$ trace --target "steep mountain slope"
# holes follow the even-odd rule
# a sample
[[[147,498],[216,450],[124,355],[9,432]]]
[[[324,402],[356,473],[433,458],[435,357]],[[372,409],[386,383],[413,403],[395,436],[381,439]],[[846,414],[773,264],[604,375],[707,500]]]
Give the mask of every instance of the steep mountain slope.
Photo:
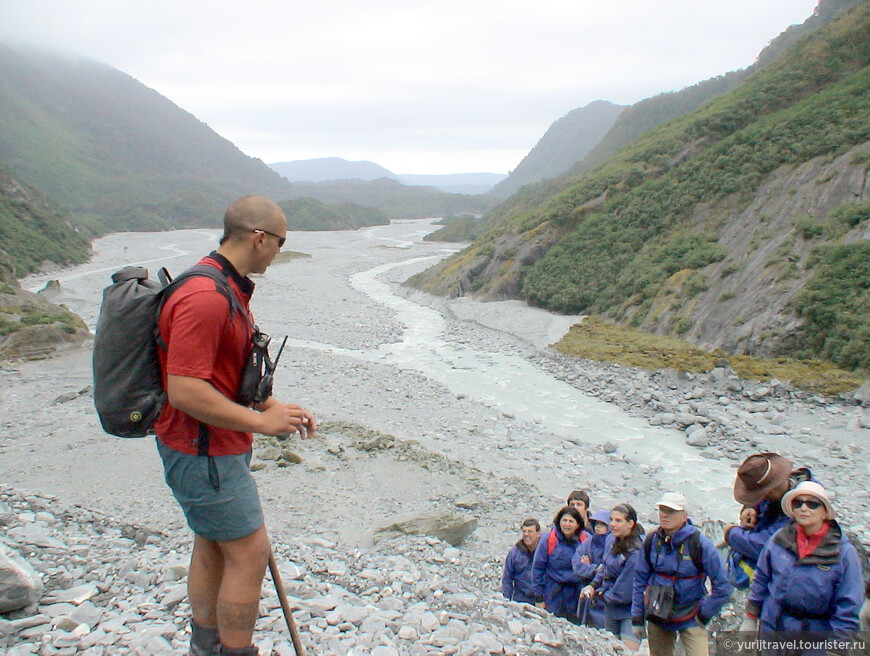
[[[57,205],[10,170],[4,163],[0,161],[0,245],[5,251],[6,264],[16,276],[22,276],[38,267],[42,262],[49,261],[61,264],[73,264],[85,261],[90,253],[89,241],[86,234],[75,226]]]
[[[260,161],[246,156],[230,142],[156,92],[116,69],[90,60],[31,50],[16,50],[0,45],[0,115],[4,130],[0,131],[0,156],[22,177],[39,186],[72,212],[77,221],[88,223],[94,230],[149,229],[214,224],[227,202],[244,193],[261,193],[280,198],[288,196],[289,184]]]
[[[59,208],[42,194],[22,181],[0,162],[0,244],[7,250],[0,250],[0,360],[15,358],[42,358],[61,345],[86,339],[90,333],[83,321],[65,308],[53,304],[39,295],[21,289],[17,278],[47,260],[67,264],[83,262],[91,251],[84,235],[72,226]]]
[[[500,224],[466,250],[413,279],[411,283],[442,295],[475,292],[483,298],[521,297],[554,311],[595,312],[656,331],[679,333],[701,343],[749,353],[776,352],[824,355],[850,366],[870,367],[870,311],[862,314],[870,281],[861,268],[851,267],[846,285],[836,277],[844,261],[858,261],[867,237],[862,203],[870,197],[867,172],[870,129],[870,5],[865,2],[798,41],[732,91],[685,116],[660,125],[622,149],[602,165],[560,186],[519,195],[496,212]],[[826,323],[843,320],[852,327],[836,349],[827,343]],[[805,299],[807,289],[828,289],[832,294],[825,317],[819,316],[819,302]]]
[[[510,174],[507,178],[495,186],[490,193],[500,198],[504,198],[512,194],[522,186],[560,175],[581,159],[606,135],[626,107],[599,100],[572,111],[554,122],[534,147]]]

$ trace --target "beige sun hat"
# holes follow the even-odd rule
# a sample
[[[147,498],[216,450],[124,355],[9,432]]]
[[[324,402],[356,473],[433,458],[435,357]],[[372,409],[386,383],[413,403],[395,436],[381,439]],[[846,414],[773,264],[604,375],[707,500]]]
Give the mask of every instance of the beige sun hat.
[[[835,514],[827,493],[823,487],[818,483],[813,481],[803,481],[784,495],[781,501],[781,505],[785,514],[792,518],[795,518],[793,504],[793,500],[798,496],[812,496],[822,501],[827,512],[826,519],[830,520],[834,518]]]

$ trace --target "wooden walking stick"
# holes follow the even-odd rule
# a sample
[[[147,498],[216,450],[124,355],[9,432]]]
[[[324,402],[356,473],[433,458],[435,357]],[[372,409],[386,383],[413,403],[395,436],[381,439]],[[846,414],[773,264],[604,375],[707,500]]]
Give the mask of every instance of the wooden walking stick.
[[[302,644],[297,626],[290,607],[273,553],[270,551],[268,563],[271,576],[277,592],[286,623],[290,633],[295,652],[297,656],[307,656]]]

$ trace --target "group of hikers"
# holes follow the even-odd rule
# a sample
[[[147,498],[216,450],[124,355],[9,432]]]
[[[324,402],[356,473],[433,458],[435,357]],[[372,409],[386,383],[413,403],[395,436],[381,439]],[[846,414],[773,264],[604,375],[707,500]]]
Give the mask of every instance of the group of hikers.
[[[744,506],[738,524],[726,527],[724,539],[731,551],[726,566],[714,544],[691,524],[686,498],[672,491],[657,501],[658,527],[645,536],[636,511],[628,502],[590,514],[590,497],[583,491],[572,492],[545,535],[536,519],[522,522],[522,539],[512,548],[505,564],[503,592],[511,600],[541,604],[555,614],[612,631],[634,649],[647,634],[652,656],[672,655],[678,634],[689,656],[708,654],[706,626],[732,595],[732,585],[751,586],[742,628],[748,631],[818,630],[848,633],[858,630],[860,613],[870,615],[870,604],[864,604],[859,557],[836,521],[828,494],[806,469],[792,471],[791,462],[776,453],[752,455],[740,466],[734,488],[735,499]],[[266,349],[270,339],[257,329],[249,305],[255,286],[250,274],[264,273],[287,241],[287,224],[281,208],[266,197],[244,196],[227,208],[220,243],[159,307],[156,329],[162,388],[167,398],[153,426],[166,480],[195,535],[187,581],[191,612],[189,656],[258,656],[252,639],[266,566],[274,562],[257,488],[249,467],[254,434],[314,436],[318,427],[314,415],[303,407],[271,397],[267,378],[251,377],[257,393],[247,397],[248,371],[257,371],[257,349]]]
[[[651,656],[672,656],[678,636],[688,656],[706,656],[709,652],[707,625],[731,598],[735,587],[749,590],[740,631],[765,636],[795,631],[849,636],[870,624],[870,579],[863,581],[859,554],[837,522],[829,495],[807,468],[794,469],[788,459],[772,452],[750,455],[739,467],[734,485],[734,498],[741,506],[738,523],[727,525],[718,546],[692,523],[686,498],[678,492],[666,492],[656,503],[659,526],[647,533],[639,522],[637,510],[628,502],[592,512],[588,492],[573,490],[544,533],[537,519],[526,519],[521,526],[521,539],[510,549],[503,568],[502,591],[507,599],[538,605],[573,622],[610,631],[634,651],[646,637]]]

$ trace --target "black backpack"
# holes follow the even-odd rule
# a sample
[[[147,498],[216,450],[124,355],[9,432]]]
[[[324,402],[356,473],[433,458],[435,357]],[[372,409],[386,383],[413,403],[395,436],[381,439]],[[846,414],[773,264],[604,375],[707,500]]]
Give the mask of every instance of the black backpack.
[[[209,265],[195,265],[172,280],[165,268],[158,272],[159,282],[149,279],[147,268],[131,266],[125,267],[112,276],[113,284],[105,289],[97,325],[93,351],[94,401],[102,427],[107,433],[121,437],[142,437],[149,434],[166,400],[158,357],[159,339],[157,327],[161,306],[183,282],[194,276],[204,276],[215,280],[217,290],[228,299],[231,314],[237,311],[248,317],[230,286],[225,273]]]

